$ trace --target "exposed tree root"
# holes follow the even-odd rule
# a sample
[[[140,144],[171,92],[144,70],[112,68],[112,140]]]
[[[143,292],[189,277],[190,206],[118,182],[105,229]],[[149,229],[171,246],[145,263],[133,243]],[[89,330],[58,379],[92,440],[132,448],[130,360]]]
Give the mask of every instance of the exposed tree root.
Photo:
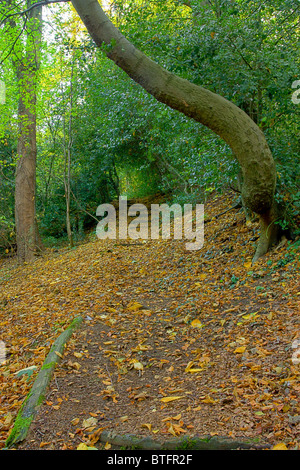
[[[270,211],[264,214],[260,215],[260,235],[256,251],[254,256],[252,260],[253,265],[259,258],[263,256],[268,252],[271,247],[277,245],[281,240],[283,233],[280,225],[275,222],[278,220],[277,212],[273,207]]]
[[[265,449],[270,448],[269,444],[260,443],[249,440],[236,440],[220,436],[212,436],[176,437],[162,441],[155,440],[150,437],[141,437],[130,434],[121,435],[113,431],[103,431],[99,437],[101,442],[110,444],[119,447],[132,449],[155,450],[181,450],[179,449],[186,450],[224,450],[247,449]]]

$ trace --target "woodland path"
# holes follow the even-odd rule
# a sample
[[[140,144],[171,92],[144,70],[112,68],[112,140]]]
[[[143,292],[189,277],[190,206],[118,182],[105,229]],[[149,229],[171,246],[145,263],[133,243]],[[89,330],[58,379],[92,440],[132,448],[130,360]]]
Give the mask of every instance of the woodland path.
[[[257,228],[256,224],[246,225],[242,211],[233,211],[205,225],[205,244],[201,252],[186,252],[182,241],[143,241],[124,244],[118,242],[93,240],[74,249],[49,254],[47,259],[38,260],[34,266],[2,270],[7,279],[2,278],[2,306],[5,316],[1,316],[3,338],[9,338],[9,359],[1,368],[1,429],[2,447],[34,378],[17,377],[14,372],[34,364],[40,367],[54,339],[79,314],[85,320],[68,343],[62,360],[57,367],[45,399],[26,439],[19,449],[76,449],[80,445],[114,448],[99,439],[102,432],[114,431],[120,435],[131,434],[158,440],[187,436],[225,436],[236,441],[254,440],[291,449],[298,448],[300,435],[299,380],[299,366],[292,361],[292,344],[299,336],[299,255],[285,246],[279,247],[252,268],[251,263]],[[225,210],[231,202],[229,197],[215,197],[206,207],[208,218]]]

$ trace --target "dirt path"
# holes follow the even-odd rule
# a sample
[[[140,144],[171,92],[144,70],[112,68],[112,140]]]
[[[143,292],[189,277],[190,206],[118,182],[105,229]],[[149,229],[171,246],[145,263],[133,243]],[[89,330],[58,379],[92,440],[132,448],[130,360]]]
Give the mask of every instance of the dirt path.
[[[55,376],[50,391],[23,449],[75,449],[82,442],[102,449],[105,444],[99,442],[100,432],[112,430],[121,435],[129,434],[161,440],[177,436],[225,436],[237,441],[253,440],[271,445],[278,443],[276,436],[292,436],[296,445],[299,437],[299,381],[289,373],[290,381],[284,380],[287,372],[283,365],[289,362],[291,351],[279,338],[264,341],[264,328],[273,322],[267,319],[271,311],[261,301],[259,307],[260,317],[245,320],[249,298],[246,294],[237,298],[235,303],[216,320],[213,312],[205,317],[205,323],[202,328],[192,326],[193,320],[196,326],[198,317],[184,309],[175,315],[172,306],[178,302],[164,296],[155,296],[155,292],[141,295],[132,302],[130,289],[121,296],[121,308],[104,313],[93,319],[86,321],[81,331],[76,333]]]

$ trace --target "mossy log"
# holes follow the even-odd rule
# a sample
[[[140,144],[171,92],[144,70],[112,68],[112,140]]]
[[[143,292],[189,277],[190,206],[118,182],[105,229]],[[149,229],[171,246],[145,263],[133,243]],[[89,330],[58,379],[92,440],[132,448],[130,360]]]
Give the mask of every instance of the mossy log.
[[[29,394],[25,400],[18,414],[12,430],[6,441],[5,446],[8,449],[23,441],[26,437],[32,422],[37,413],[40,406],[44,400],[46,391],[52,378],[55,367],[61,359],[66,344],[75,329],[80,325],[83,320],[83,317],[77,317],[72,322],[68,328],[60,334],[53,344],[35,380]]]
[[[194,436],[176,437],[159,441],[150,437],[141,437],[131,434],[120,435],[113,431],[103,431],[99,437],[101,442],[110,444],[117,447],[129,449],[154,450],[230,450],[247,449],[260,450],[270,448],[270,444],[259,442],[259,440],[235,440],[227,437],[217,436]]]

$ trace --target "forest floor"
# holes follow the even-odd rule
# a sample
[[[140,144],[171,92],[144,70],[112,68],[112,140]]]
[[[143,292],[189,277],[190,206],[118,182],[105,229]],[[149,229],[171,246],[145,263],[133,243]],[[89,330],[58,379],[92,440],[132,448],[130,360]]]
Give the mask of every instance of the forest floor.
[[[225,436],[235,439],[257,439],[274,447],[291,450],[300,448],[300,365],[292,345],[300,339],[299,242],[279,246],[256,264],[251,266],[258,230],[257,223],[246,224],[244,214],[239,210],[233,210],[206,224],[204,247],[198,251],[186,251],[184,240],[158,240],[100,241],[94,236],[74,249],[49,250],[31,265],[18,266],[14,259],[0,261],[0,339],[5,342],[8,353],[7,361],[0,366],[0,449],[4,446],[22,404],[53,342],[75,317],[82,315],[85,321],[68,342],[62,360],[56,368],[46,397],[21,449],[74,449],[86,445],[109,449],[111,444],[99,442],[101,430],[114,430],[121,435],[128,433],[151,437],[156,440],[177,436]],[[205,206],[205,214],[209,219],[232,205],[232,194],[213,197]],[[29,366],[38,366],[32,376],[17,376],[17,372]]]

